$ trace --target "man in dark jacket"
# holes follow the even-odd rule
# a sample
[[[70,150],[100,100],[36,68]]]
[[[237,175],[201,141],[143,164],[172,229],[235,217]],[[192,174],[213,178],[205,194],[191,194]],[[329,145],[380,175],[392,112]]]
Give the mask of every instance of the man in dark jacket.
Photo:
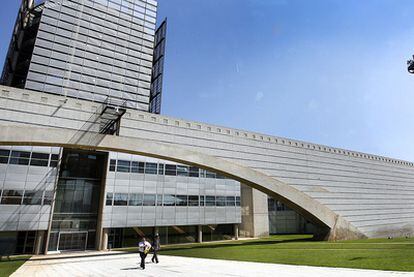
[[[158,258],[157,253],[160,249],[160,240],[159,235],[157,232],[154,237],[153,243],[152,245],[153,251],[152,262],[155,263],[153,262],[159,263],[159,262]]]

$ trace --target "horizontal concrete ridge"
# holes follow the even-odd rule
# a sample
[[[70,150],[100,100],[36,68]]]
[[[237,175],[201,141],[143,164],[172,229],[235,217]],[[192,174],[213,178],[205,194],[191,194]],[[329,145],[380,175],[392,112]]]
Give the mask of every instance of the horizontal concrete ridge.
[[[13,126],[1,123],[0,128],[0,145],[51,146],[102,151],[110,151],[141,155],[174,161],[196,166],[215,171],[284,201],[288,205],[310,220],[326,229],[326,238],[335,240],[346,239],[354,239],[364,237],[353,225],[324,205],[297,189],[287,184],[258,171],[233,161],[188,149],[184,147],[138,138],[95,134],[95,136],[103,136],[93,142],[97,143],[91,145],[91,141],[82,136],[76,140],[70,139],[77,136],[77,131],[60,128],[48,128],[27,126]]]
[[[120,152],[139,153],[213,169],[253,187],[260,185],[261,190],[280,199],[309,219],[335,229],[333,237],[345,237],[347,232],[356,228],[367,237],[414,236],[414,168],[412,162],[405,161],[284,138],[198,122],[142,112],[128,108],[120,123],[119,138],[113,138],[79,133],[77,130],[88,127],[87,123],[100,107],[98,103],[32,91],[0,86],[0,125],[5,126],[19,126],[27,132],[26,126],[37,128],[48,128],[43,142],[47,147],[57,141],[57,146],[66,145],[77,148],[81,147],[88,148],[92,145],[107,149],[120,148]],[[41,134],[36,134],[36,143],[42,143]],[[131,139],[132,151],[122,146],[130,144],[127,139]],[[203,158],[202,154],[212,157],[213,161]],[[73,131],[57,131],[52,136],[52,129]],[[254,171],[241,171],[237,166]],[[116,139],[116,144],[111,145],[110,139]],[[0,131],[3,136],[6,129]],[[151,147],[145,143],[151,143]]]
[[[0,85],[0,107],[2,111],[9,114],[2,114],[0,121],[6,120],[21,124],[28,124],[55,125],[52,127],[57,127],[63,123],[67,129],[76,129],[80,121],[83,122],[90,116],[90,111],[95,111],[99,103],[77,99],[70,98],[23,89],[14,88]],[[140,122],[144,124],[149,123],[155,126],[173,129],[181,129],[187,131],[196,131],[201,133],[205,136],[224,136],[230,140],[239,139],[247,141],[252,144],[263,143],[295,148],[299,150],[306,150],[346,157],[354,159],[363,159],[375,162],[396,165],[413,168],[414,162],[407,161],[366,153],[303,141],[283,137],[257,133],[250,131],[232,128],[177,118],[129,109],[123,118],[123,127],[131,128],[131,123]],[[18,114],[18,118],[11,118],[9,113]],[[51,121],[46,123],[45,118]],[[57,116],[58,120],[52,119]],[[26,117],[32,115],[31,119]],[[38,117],[42,115],[43,118]]]

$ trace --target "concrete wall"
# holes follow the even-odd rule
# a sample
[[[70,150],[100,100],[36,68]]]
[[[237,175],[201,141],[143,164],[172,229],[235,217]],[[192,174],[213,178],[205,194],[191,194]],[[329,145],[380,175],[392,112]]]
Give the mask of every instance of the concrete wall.
[[[122,119],[120,136],[139,138],[150,141],[176,146],[223,159],[247,167],[288,184],[343,217],[366,236],[373,237],[414,233],[414,170],[413,163],[384,157],[326,146],[212,125],[128,110]],[[24,91],[3,87],[0,91],[0,124],[52,127],[78,129],[96,108],[96,104],[70,99],[65,103],[64,99],[31,91]]]
[[[269,224],[267,195],[257,190],[245,185],[241,185],[241,192],[242,222],[239,228],[240,236],[245,237],[263,237],[269,235]]]

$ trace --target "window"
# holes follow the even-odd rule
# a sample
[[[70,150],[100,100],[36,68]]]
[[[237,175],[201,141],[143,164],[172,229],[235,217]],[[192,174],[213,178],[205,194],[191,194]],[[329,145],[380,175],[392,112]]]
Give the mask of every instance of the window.
[[[276,211],[276,209],[275,200],[272,198],[268,198],[268,211],[271,212]]]
[[[144,206],[155,206],[156,196],[157,195],[151,194],[145,194],[144,196],[144,200],[143,202]]]
[[[29,164],[30,152],[18,151],[12,151],[10,160],[10,164],[27,165]]]
[[[151,174],[156,175],[157,173],[157,163],[145,163],[145,174]]]
[[[185,195],[177,195],[176,198],[176,206],[187,206],[188,202],[187,200],[187,196]]]
[[[41,153],[32,153],[32,156],[30,161],[30,165],[35,166],[40,166],[47,167],[49,162],[49,154]]]
[[[226,206],[226,197],[222,196],[216,196],[216,206],[220,207],[225,206]]]
[[[158,166],[158,174],[160,175],[164,175],[164,164],[161,164],[161,162]]]
[[[215,196],[206,196],[205,199],[206,199],[205,204],[207,206],[215,206]]]
[[[143,204],[143,198],[142,194],[130,194],[129,197],[129,205],[132,206],[142,206]]]
[[[199,169],[200,168],[191,166],[190,168],[189,175],[191,177],[199,177]]]
[[[130,161],[120,160],[118,160],[117,165],[117,171],[119,172],[123,172],[127,173],[130,172]]]
[[[106,205],[108,206],[112,206],[113,202],[113,193],[107,193],[106,196]]]
[[[236,206],[239,207],[241,206],[240,197],[241,196],[236,196]]]
[[[177,176],[189,176],[189,168],[188,166],[178,165],[177,166]]]
[[[164,199],[163,204],[165,206],[175,206],[175,196],[173,195],[164,195]]]
[[[134,173],[139,173],[139,163],[137,161],[133,161],[132,163],[131,161],[131,172]]]
[[[201,196],[200,197],[200,206],[204,206],[205,204],[205,196],[203,195]]]
[[[0,149],[0,163],[7,164],[9,159],[10,154],[10,150],[6,150]]]
[[[112,159],[110,161],[109,171],[114,172],[115,172],[116,168],[116,160]]]
[[[216,176],[217,179],[226,179],[226,177],[217,173]]]
[[[128,198],[128,194],[122,193],[115,193],[114,196],[114,206],[127,206]]]
[[[216,178],[216,173],[209,171],[206,170],[206,178]]]
[[[3,193],[1,200],[1,204],[8,205],[20,205],[22,201],[23,190],[4,190]]]
[[[24,192],[23,203],[25,205],[41,205],[42,203],[42,198],[43,192],[41,191],[33,191],[27,190]]]
[[[226,199],[226,206],[229,206],[234,207],[235,205],[235,197],[233,196],[227,196]]]
[[[52,203],[54,192],[52,191],[46,191],[44,192],[43,205],[51,205]]]
[[[177,174],[177,170],[176,165],[166,164],[165,167],[165,175],[172,176],[176,176]]]
[[[288,210],[286,206],[282,203],[280,201],[276,201],[276,210],[279,211],[283,211]]]
[[[193,196],[188,196],[188,205],[191,206],[199,206],[199,196],[195,196],[191,195]]]
[[[52,154],[51,157],[50,163],[50,167],[57,167],[59,159],[59,155],[57,154]]]
[[[145,164],[146,163],[142,162],[133,161],[132,163],[131,172],[134,173],[139,173],[143,174],[144,172]]]
[[[156,205],[158,206],[162,206],[163,195],[162,194],[158,194],[157,197],[156,202],[157,200]]]

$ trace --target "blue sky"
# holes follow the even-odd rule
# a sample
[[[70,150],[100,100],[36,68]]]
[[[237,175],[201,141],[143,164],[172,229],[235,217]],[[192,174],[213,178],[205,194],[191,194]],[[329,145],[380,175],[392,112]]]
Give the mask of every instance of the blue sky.
[[[163,106],[163,114],[188,119],[324,144],[414,161],[414,75],[410,76],[406,70],[406,61],[414,52],[414,24],[412,20],[414,1],[407,0],[204,0],[159,0],[159,18],[168,17],[168,35]],[[3,62],[19,0],[8,0],[2,7],[0,18],[1,27],[0,58]]]

